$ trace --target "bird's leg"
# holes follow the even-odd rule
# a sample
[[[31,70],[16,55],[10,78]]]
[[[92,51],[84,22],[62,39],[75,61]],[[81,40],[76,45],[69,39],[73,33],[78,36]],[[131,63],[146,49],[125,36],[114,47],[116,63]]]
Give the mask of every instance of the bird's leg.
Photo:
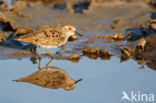
[[[38,69],[40,69],[41,58],[40,47],[41,46],[38,46],[39,58]]]
[[[49,56],[50,54],[51,58],[49,62],[47,63],[46,68],[48,68],[48,66],[54,58],[55,56],[51,54],[48,50],[48,47],[46,50]]]
[[[50,55],[53,59],[55,56],[48,51],[48,47],[46,50],[49,56]]]
[[[54,58],[52,56],[50,60],[46,65],[46,70],[48,67],[48,66]]]

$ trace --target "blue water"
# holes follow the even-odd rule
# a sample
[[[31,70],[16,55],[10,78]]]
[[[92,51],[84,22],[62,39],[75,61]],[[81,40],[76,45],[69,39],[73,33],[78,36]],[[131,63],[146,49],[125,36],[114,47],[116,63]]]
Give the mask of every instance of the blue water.
[[[82,78],[84,79],[80,82],[79,82],[74,90],[70,91],[66,91],[62,89],[49,89],[40,87],[32,84],[12,81],[12,80],[27,76],[37,71],[37,64],[33,65],[29,59],[17,60],[1,60],[0,63],[1,67],[0,78],[1,83],[0,88],[0,99],[1,103],[44,103],[42,102],[49,103],[53,102],[58,103],[73,103],[71,102],[78,103],[121,103],[122,91],[130,92],[132,91],[146,93],[152,93],[156,95],[156,83],[154,83],[154,78],[156,78],[156,72],[146,67],[142,69],[139,69],[140,65],[138,65],[135,61],[131,60],[124,63],[120,63],[120,58],[113,57],[110,61],[94,60],[88,59],[87,57],[83,57],[79,63],[73,63],[70,61],[59,60],[55,60],[48,66],[53,66],[58,67],[66,71],[72,78],[76,80]],[[41,64],[41,68],[45,66],[49,59],[44,57]]]

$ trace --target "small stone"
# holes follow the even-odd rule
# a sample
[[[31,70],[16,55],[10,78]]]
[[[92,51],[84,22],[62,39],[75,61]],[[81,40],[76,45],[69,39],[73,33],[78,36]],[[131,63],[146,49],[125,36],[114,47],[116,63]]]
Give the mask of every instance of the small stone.
[[[75,54],[70,56],[67,58],[71,60],[72,59],[79,59],[81,55],[82,54]]]
[[[133,53],[139,53],[144,51],[144,47],[145,47],[147,41],[143,38],[141,38],[137,43],[135,47],[133,49]]]
[[[57,51],[56,54],[61,54],[62,52],[61,51]]]
[[[74,0],[69,1],[71,2],[67,2],[67,7],[70,12],[70,13],[74,13],[75,11],[76,1]]]
[[[95,47],[89,48],[88,47],[83,49],[83,53],[90,54],[100,54],[100,53],[99,49]]]
[[[80,38],[74,35],[73,35],[69,37],[68,41],[75,41],[79,39]]]
[[[120,59],[120,63],[128,61],[130,58],[130,56],[125,55],[127,56],[123,55],[121,55]]]
[[[69,56],[66,57],[60,56],[55,57],[56,59],[61,60],[62,59],[69,60],[75,63],[78,63],[81,55],[79,52],[78,54],[76,54]]]
[[[141,38],[141,35],[137,34],[133,32],[131,32],[129,33],[126,34],[127,37],[125,38],[129,41],[133,41],[137,40]]]
[[[125,39],[125,36],[120,33],[118,33],[114,34],[111,38],[117,40]]]
[[[115,29],[117,27],[115,25],[111,25],[110,27],[111,29]]]
[[[133,54],[133,58],[136,60],[145,60],[145,57],[143,55],[139,54]]]
[[[156,19],[153,19],[149,21],[150,23],[150,28],[155,31],[156,31]]]
[[[37,64],[37,60],[36,57],[34,57],[34,56],[29,59],[31,60],[33,64]]]
[[[120,47],[121,53],[122,54],[124,54],[129,57],[131,56],[131,49],[127,47]]]
[[[0,0],[0,9],[6,8],[8,3],[7,0],[2,1],[4,0]]]
[[[120,22],[120,20],[118,19],[116,19],[114,20],[113,21],[114,24],[119,24]]]
[[[9,36],[10,35],[6,32],[0,32],[0,42],[2,42],[6,40]]]
[[[111,56],[111,52],[103,49],[100,50],[100,55],[103,56]]]
[[[71,61],[75,63],[78,63],[80,59],[81,54],[76,54],[72,55],[68,57],[66,57],[66,59]]]

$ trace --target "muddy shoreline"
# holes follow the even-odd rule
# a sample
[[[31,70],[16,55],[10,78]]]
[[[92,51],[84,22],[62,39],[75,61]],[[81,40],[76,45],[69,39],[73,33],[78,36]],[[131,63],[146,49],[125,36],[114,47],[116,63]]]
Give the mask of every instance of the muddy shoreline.
[[[35,1],[35,2],[19,0],[9,7],[5,6],[1,9],[0,14],[1,32],[0,37],[1,46],[8,48],[8,49],[2,48],[1,58],[5,59],[14,58],[23,58],[33,56],[37,57],[36,52],[36,46],[28,43],[26,45],[13,39],[21,35],[25,35],[30,33],[45,25],[71,24],[75,26],[82,35],[83,33],[83,38],[73,37],[70,38],[70,42],[63,48],[55,53],[58,59],[65,59],[77,62],[81,56],[86,56],[92,59],[96,59],[99,57],[103,59],[109,59],[113,56],[120,56],[122,62],[128,60],[128,58],[132,58],[135,60],[155,60],[155,49],[154,42],[151,38],[155,37],[155,31],[151,32],[152,31],[149,27],[154,24],[146,23],[150,20],[155,18],[155,3],[147,0],[143,0],[140,2],[135,1],[135,0],[124,2],[121,0],[108,2],[108,1],[97,0],[89,1],[75,1],[77,2],[69,1],[67,2],[58,0],[49,2],[50,1]],[[139,47],[138,41],[143,37],[147,43],[141,44],[141,48],[146,48],[142,51],[138,50],[132,50]],[[7,55],[4,50],[8,51],[9,48],[11,52]],[[148,55],[151,51],[152,49],[152,54]],[[6,5],[5,1],[2,5]],[[153,36],[147,36],[151,34]],[[150,49],[147,47],[152,47]]]

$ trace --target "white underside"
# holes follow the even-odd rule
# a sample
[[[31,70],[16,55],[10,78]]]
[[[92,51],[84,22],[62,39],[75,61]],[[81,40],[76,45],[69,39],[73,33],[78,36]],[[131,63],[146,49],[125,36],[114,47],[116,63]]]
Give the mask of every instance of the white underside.
[[[51,46],[39,45],[40,46],[46,48],[57,48],[57,46]]]

